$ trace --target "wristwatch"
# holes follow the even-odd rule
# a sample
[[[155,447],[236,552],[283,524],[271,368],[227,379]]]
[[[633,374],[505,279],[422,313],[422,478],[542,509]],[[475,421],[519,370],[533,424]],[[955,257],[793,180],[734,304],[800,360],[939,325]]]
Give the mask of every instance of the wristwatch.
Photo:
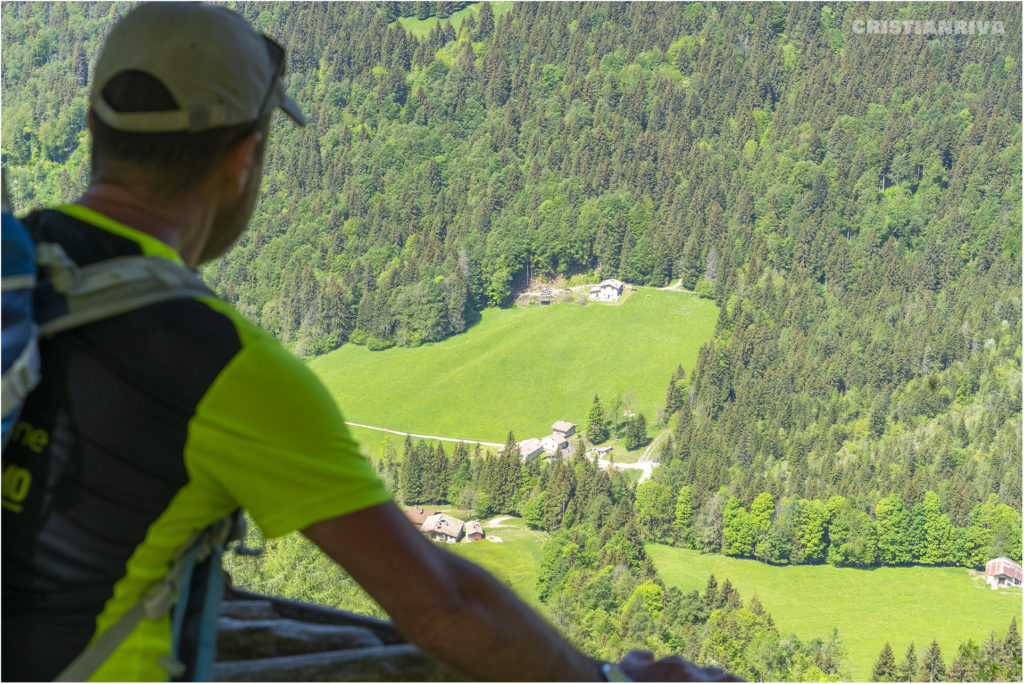
[[[624,673],[617,663],[602,663],[601,669],[601,673],[605,682],[632,682],[633,680]]]

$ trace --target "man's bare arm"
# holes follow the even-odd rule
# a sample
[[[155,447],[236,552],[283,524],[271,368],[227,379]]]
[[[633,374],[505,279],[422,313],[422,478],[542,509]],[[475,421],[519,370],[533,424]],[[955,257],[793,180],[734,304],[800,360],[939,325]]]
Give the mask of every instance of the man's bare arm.
[[[586,657],[560,637],[557,632],[508,589],[481,568],[433,545],[416,530],[392,502],[321,522],[308,527],[302,532],[352,575],[384,609],[407,638],[435,658],[476,679],[554,681],[593,681],[602,679],[598,662]]]

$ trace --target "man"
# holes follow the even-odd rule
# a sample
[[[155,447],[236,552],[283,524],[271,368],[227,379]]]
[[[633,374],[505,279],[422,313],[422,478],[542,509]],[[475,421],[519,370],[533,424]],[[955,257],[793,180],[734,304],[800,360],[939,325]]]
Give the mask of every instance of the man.
[[[167,569],[172,558],[194,533],[238,507],[247,509],[269,538],[299,529],[343,567],[381,604],[404,634],[427,653],[476,679],[601,680],[610,672],[566,643],[541,619],[485,571],[433,546],[413,530],[361,456],[332,400],[311,372],[266,334],[215,297],[199,297],[156,304],[40,341],[44,380],[26,401],[14,437],[4,451],[3,580],[3,679],[52,680],[93,639],[111,627]],[[195,267],[224,253],[243,231],[256,201],[271,112],[278,108],[302,126],[301,110],[283,91],[284,50],[227,9],[186,3],[158,3],[137,7],[114,28],[97,63],[91,87],[89,125],[94,140],[92,182],[76,204],[33,213],[23,220],[37,241],[58,242],[79,265],[140,253]],[[94,674],[96,680],[166,680],[171,629],[168,617],[142,621]],[[621,665],[632,677],[675,678],[688,674],[678,659],[654,663],[648,654],[632,654]],[[30,484],[15,501],[7,499],[9,467]]]

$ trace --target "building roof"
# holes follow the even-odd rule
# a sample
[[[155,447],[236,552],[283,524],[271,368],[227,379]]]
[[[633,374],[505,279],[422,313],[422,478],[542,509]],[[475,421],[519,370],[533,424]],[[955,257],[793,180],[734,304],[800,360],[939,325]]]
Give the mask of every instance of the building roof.
[[[557,432],[568,433],[576,428],[575,424],[564,420],[560,420],[552,425],[552,431]]]
[[[542,442],[539,438],[531,438],[530,439],[524,440],[518,443],[522,456],[527,457],[543,449]]]
[[[476,520],[466,522],[466,532],[467,536],[469,535],[478,534],[482,535],[484,534],[481,522]]]
[[[568,446],[568,442],[563,434],[556,432],[543,438],[542,443],[552,442],[559,446]]]
[[[422,525],[424,521],[435,513],[434,511],[426,509],[422,507],[411,507],[406,510],[406,516],[409,521],[418,526]]]
[[[421,532],[439,532],[451,537],[456,538],[460,535],[464,525],[463,521],[448,515],[441,513],[437,513],[427,518],[423,523],[421,527]]]
[[[621,289],[623,285],[622,281],[612,278],[610,279],[606,279],[601,281],[598,286],[602,288],[607,287],[611,287],[617,289]]]
[[[1021,565],[1009,558],[1005,557],[993,558],[986,563],[986,575],[1006,575],[1020,580],[1024,572]]]

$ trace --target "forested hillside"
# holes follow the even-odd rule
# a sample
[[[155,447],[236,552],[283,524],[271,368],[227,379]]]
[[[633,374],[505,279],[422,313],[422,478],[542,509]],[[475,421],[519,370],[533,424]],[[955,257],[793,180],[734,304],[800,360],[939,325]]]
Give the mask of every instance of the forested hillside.
[[[531,277],[589,275],[660,287],[676,280],[722,307],[716,330],[695,366],[676,374],[665,395],[670,429],[652,480],[635,490],[596,493],[580,462],[492,476],[486,510],[537,514],[537,526],[560,531],[546,577],[550,600],[575,617],[599,621],[574,628],[602,649],[604,598],[586,593],[608,582],[603,563],[632,566],[621,600],[645,606],[652,625],[716,605],[717,598],[662,596],[640,558],[606,536],[620,533],[779,563],[976,565],[992,555],[1021,556],[1021,26],[1019,4],[715,3],[563,3],[494,4],[235,3],[237,10],[290,48],[287,86],[308,113],[307,128],[276,121],[268,148],[263,197],[240,245],[204,272],[208,283],[303,356],[352,343],[378,348],[425,343],[463,332],[482,307],[506,306]],[[2,147],[16,205],[73,199],[87,181],[85,84],[100,41],[127,5],[3,3]],[[854,19],[1001,21],[1002,33],[963,35],[866,35],[851,30]],[[419,37],[403,28],[401,13],[439,20]],[[816,664],[828,674],[827,647],[818,643]],[[462,476],[504,472],[495,464]]]
[[[498,16],[487,3],[462,10],[459,33],[445,20],[419,41],[402,29],[390,4],[241,4],[237,9],[290,47],[289,88],[305,106],[311,125],[301,129],[278,123],[270,142],[263,199],[243,243],[204,274],[237,307],[305,354],[352,340],[376,347],[432,341],[464,330],[475,308],[505,304],[529,273],[554,276],[590,271],[656,286],[677,278],[723,305],[717,332],[681,388],[670,388],[665,405],[681,410],[657,480],[672,500],[688,484],[696,523],[718,545],[727,492],[748,507],[760,493],[797,501],[843,496],[860,512],[893,493],[910,510],[933,490],[951,523],[962,528],[990,494],[1020,512],[1020,175],[1020,24],[1010,5],[943,5],[944,12],[1003,22],[1005,34],[935,37],[858,35],[848,29],[866,5],[517,4]],[[122,4],[8,4],[3,5],[3,152],[17,203],[74,198],[87,178],[84,94],[89,64]],[[899,14],[928,18],[939,9],[913,5]]]

